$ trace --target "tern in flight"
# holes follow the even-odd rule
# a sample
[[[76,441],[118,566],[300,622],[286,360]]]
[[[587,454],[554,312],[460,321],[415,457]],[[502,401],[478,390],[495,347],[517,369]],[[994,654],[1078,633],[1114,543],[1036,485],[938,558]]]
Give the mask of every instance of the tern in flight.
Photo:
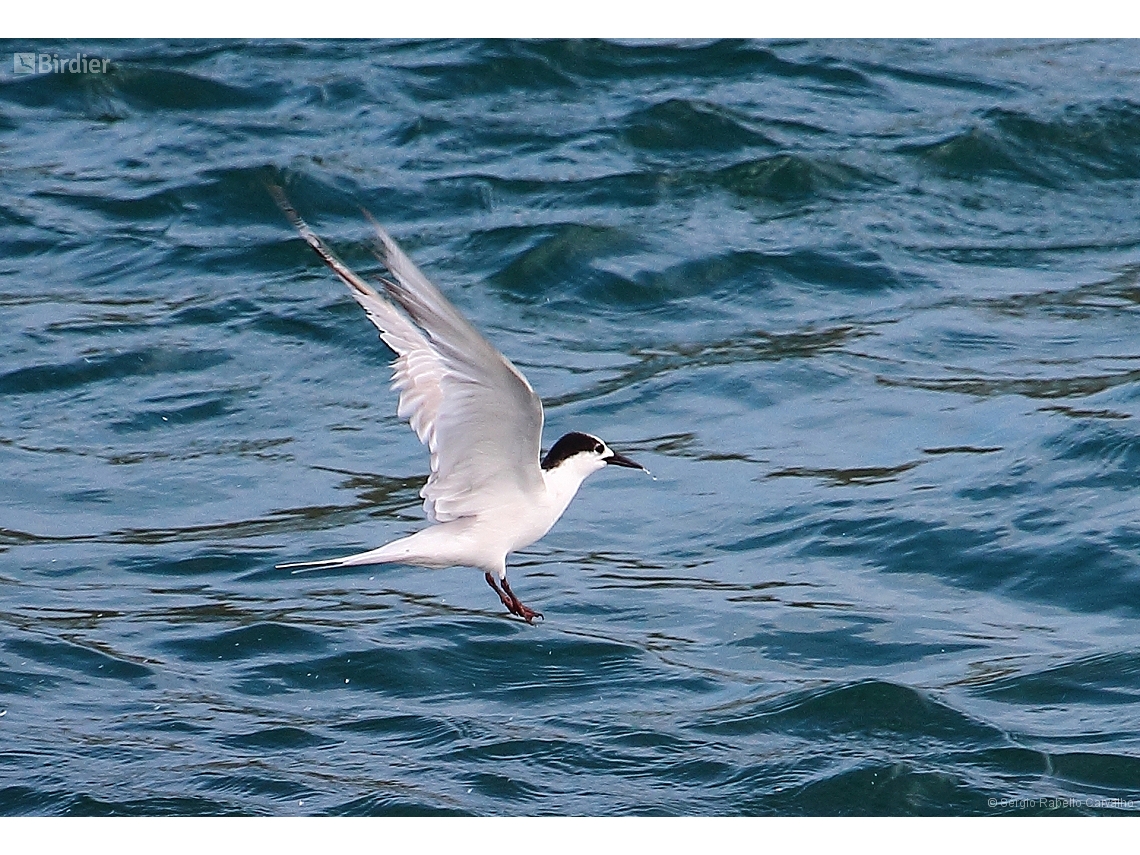
[[[335,559],[278,565],[291,568],[335,567],[395,563],[434,568],[469,566],[485,571],[485,579],[509,612],[529,622],[542,614],[522,604],[507,581],[506,556],[541,539],[561,516],[588,475],[609,465],[647,470],[591,434],[573,431],[563,436],[540,458],[543,410],[541,401],[521,372],[479,333],[409,259],[390,236],[373,221],[376,233],[375,253],[391,277],[379,279],[383,295],[345,265],[304,222],[277,185],[269,185],[272,196],[305,241],[346,286],[379,332],[381,340],[394,352],[393,387],[399,394],[397,416],[405,418],[430,453],[430,475],[420,493],[431,526],[372,550]]]

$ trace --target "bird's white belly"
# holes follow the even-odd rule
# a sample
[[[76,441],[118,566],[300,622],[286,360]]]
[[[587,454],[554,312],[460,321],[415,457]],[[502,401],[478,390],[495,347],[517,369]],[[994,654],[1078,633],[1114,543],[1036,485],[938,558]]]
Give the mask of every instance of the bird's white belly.
[[[552,509],[539,505],[510,502],[495,507],[493,511],[477,517],[461,519],[434,525],[373,551],[370,555],[375,561],[394,561],[428,567],[471,566],[501,574],[504,568],[507,554],[531,544],[547,533],[557,519]]]

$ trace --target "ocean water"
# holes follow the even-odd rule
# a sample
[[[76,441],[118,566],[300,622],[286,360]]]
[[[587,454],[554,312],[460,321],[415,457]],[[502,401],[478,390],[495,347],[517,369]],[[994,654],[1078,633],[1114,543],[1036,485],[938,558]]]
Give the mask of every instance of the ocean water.
[[[1140,53],[1136,42],[7,42],[0,76],[0,814],[944,815],[1136,813],[1140,802]],[[477,570],[384,566],[290,574],[275,563],[325,558],[378,545],[419,528],[427,454],[396,415],[384,346],[345,290],[297,238],[263,188],[280,181],[302,214],[352,266],[374,275],[365,207],[528,378],[546,402],[546,445],[571,428],[595,432],[654,472],[606,471],[591,477],[554,531],[510,562],[513,589],[546,619],[531,626],[507,615]],[[43,71],[19,73],[17,52],[47,55]],[[106,71],[68,70],[68,59],[109,59]]]

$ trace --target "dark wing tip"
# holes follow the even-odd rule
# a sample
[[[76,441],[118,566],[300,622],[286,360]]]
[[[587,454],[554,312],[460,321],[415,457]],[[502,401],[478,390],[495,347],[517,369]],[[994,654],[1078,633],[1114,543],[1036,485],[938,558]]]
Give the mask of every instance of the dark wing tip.
[[[266,179],[265,184],[267,190],[274,200],[280,209],[294,226],[299,230],[307,227],[303,220],[288,199],[283,190],[279,185]]]
[[[336,256],[324,242],[307,224],[292,205],[280,186],[270,181],[266,181],[266,188],[286,217],[305,241],[325,264],[333,270],[350,289],[371,296],[375,296],[375,292]]]

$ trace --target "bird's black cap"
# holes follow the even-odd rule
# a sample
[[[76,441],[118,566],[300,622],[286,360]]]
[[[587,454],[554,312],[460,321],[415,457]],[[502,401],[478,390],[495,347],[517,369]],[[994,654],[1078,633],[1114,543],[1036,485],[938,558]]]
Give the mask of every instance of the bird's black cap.
[[[579,432],[572,432],[564,435],[555,443],[540,463],[543,470],[551,470],[562,462],[578,453],[587,452],[600,452],[604,446],[601,440],[591,435]]]
[[[598,437],[579,432],[571,432],[560,438],[553,446],[543,459],[541,465],[542,469],[548,471],[554,468],[567,459],[583,452],[599,454],[607,447]],[[617,453],[613,453],[611,457],[607,458],[606,462],[628,467],[642,469],[641,465]]]

